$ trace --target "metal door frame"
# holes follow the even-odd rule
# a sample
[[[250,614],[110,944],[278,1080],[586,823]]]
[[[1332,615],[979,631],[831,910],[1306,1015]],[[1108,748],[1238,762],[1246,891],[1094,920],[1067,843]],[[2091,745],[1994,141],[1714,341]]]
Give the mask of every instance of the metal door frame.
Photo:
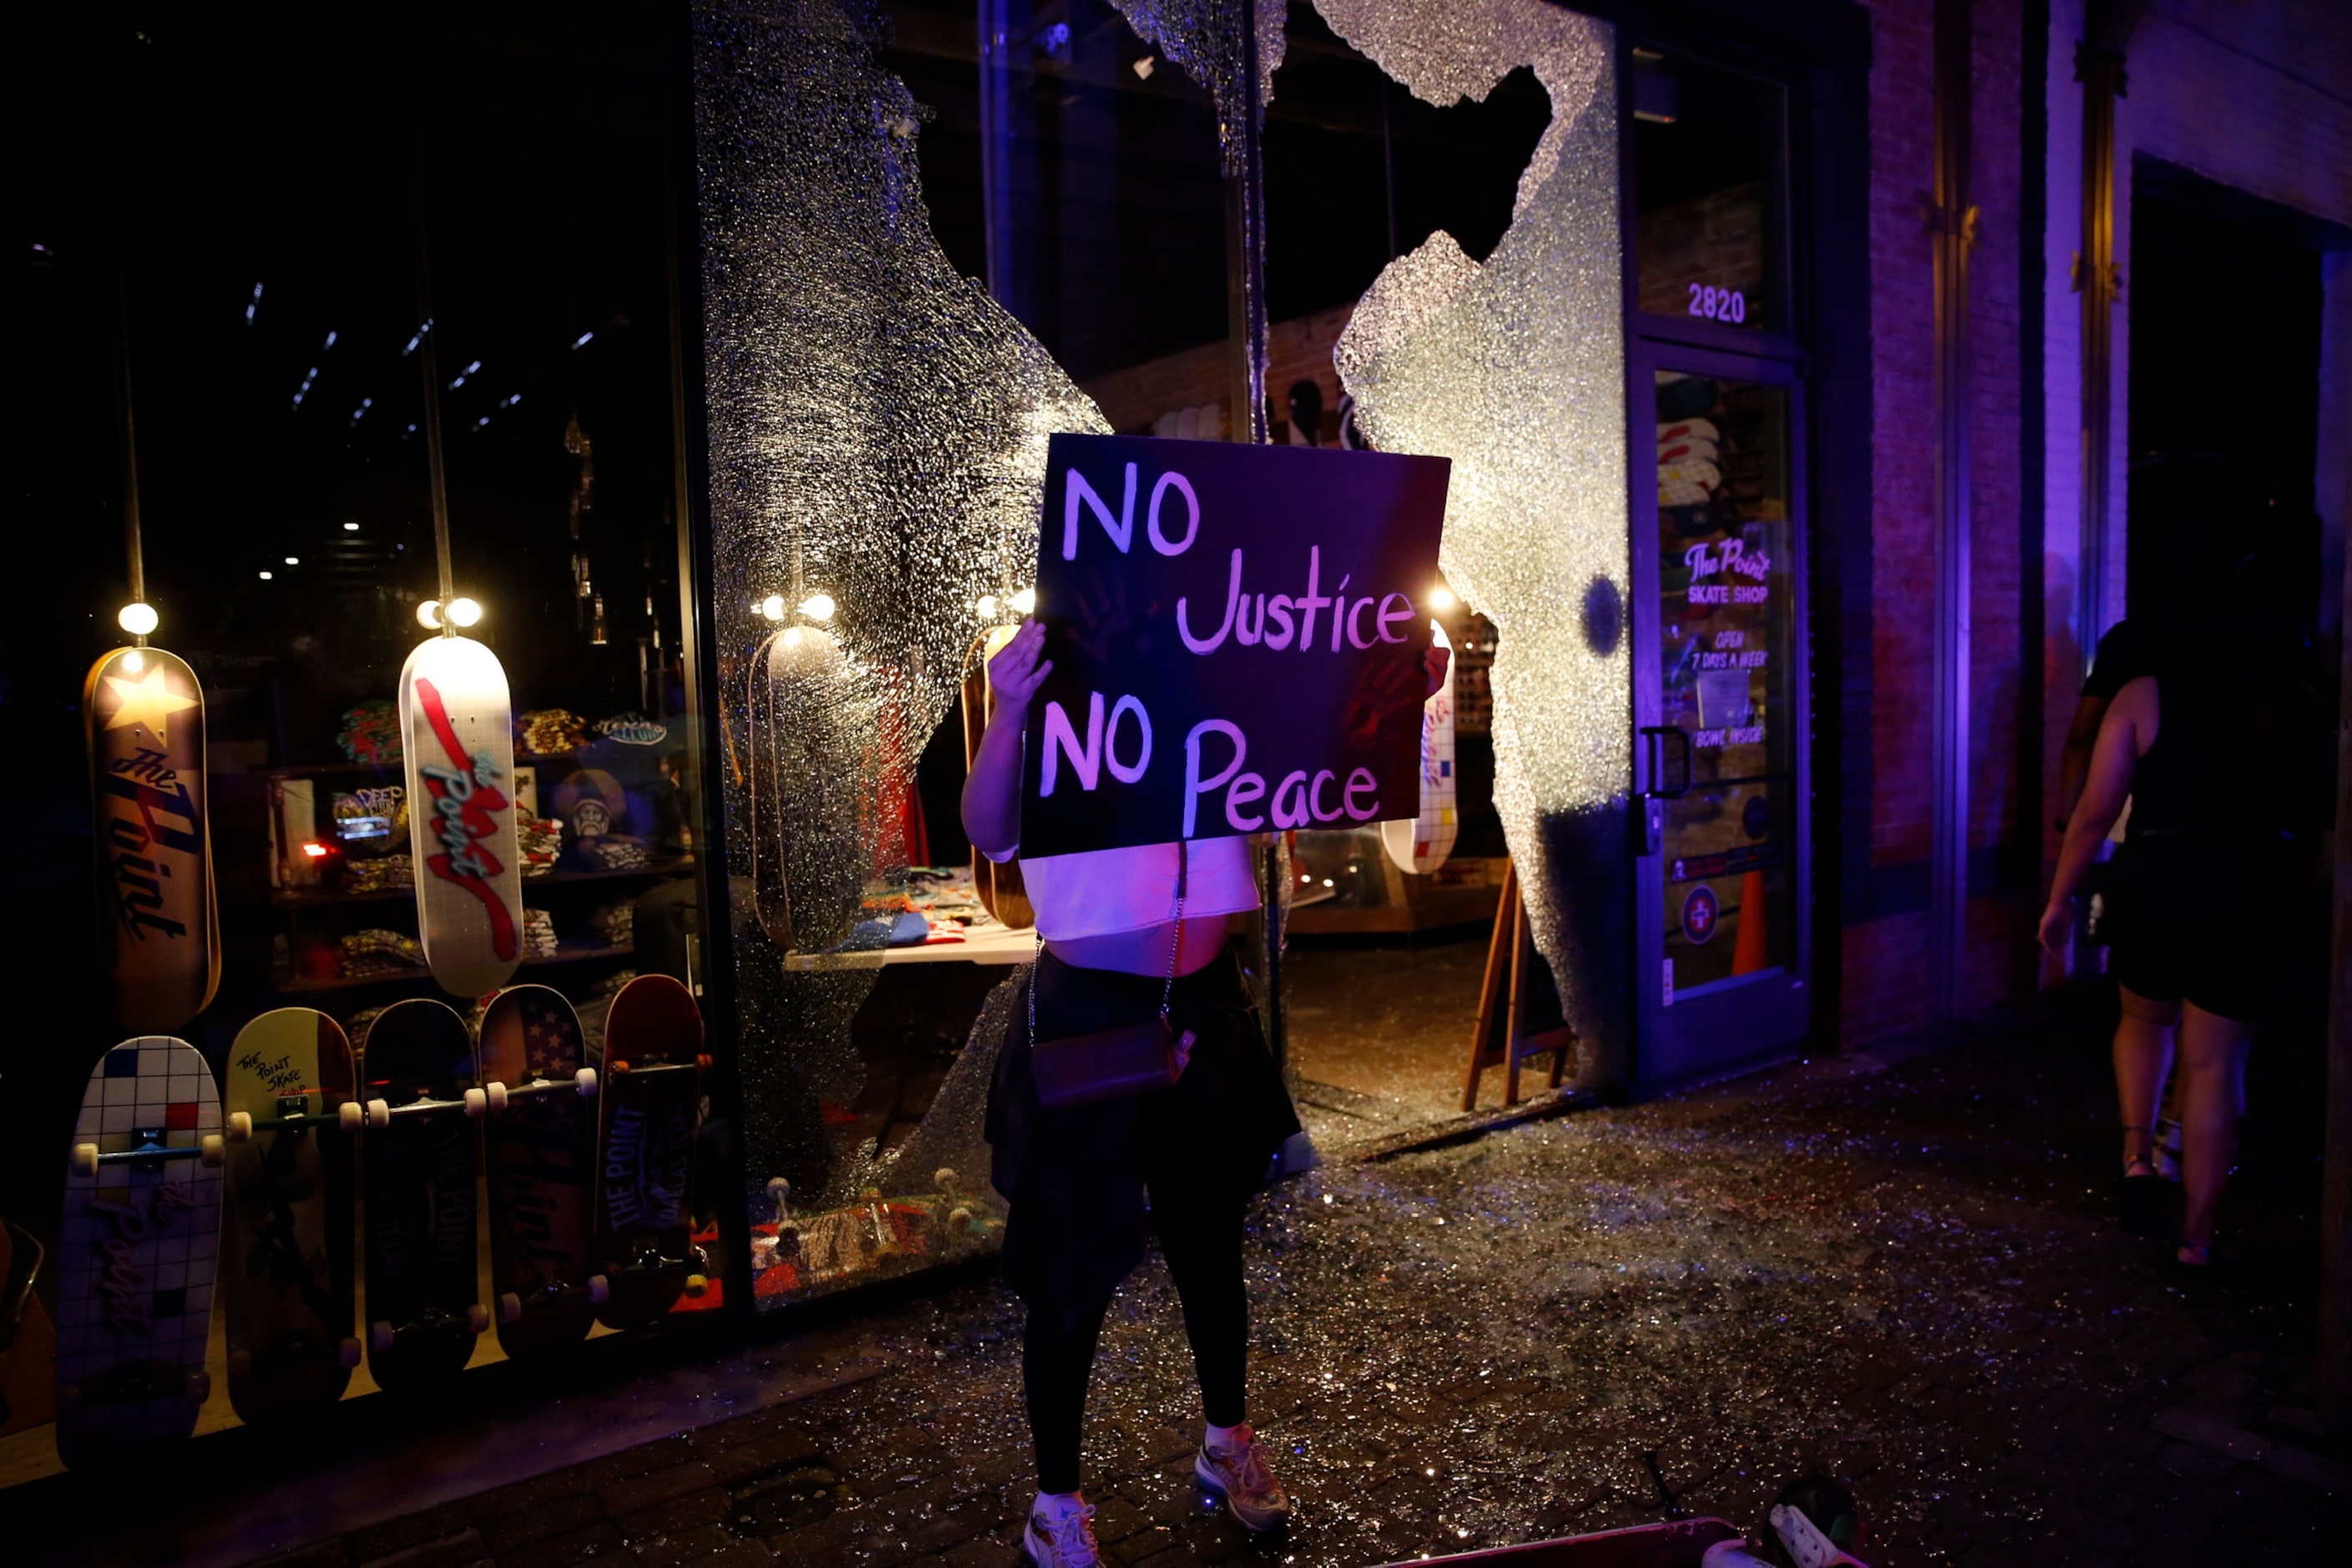
[[[1634,1043],[1632,1086],[1643,1092],[1741,1070],[1794,1054],[1812,1028],[1814,994],[1812,721],[1808,384],[1801,363],[1780,353],[1733,353],[1637,334],[1627,338],[1630,563],[1633,605],[1632,626],[1634,866]],[[1664,368],[1782,387],[1788,393],[1792,626],[1790,680],[1795,731],[1789,738],[1792,786],[1794,966],[1717,984],[1666,1006],[1662,982],[1664,935],[1663,839],[1653,845],[1646,828],[1654,792],[1666,781],[1648,776],[1654,764],[1640,731],[1660,723],[1662,705],[1654,373]],[[1741,1036],[1759,1042],[1711,1055],[1701,1048],[1703,1039]]]

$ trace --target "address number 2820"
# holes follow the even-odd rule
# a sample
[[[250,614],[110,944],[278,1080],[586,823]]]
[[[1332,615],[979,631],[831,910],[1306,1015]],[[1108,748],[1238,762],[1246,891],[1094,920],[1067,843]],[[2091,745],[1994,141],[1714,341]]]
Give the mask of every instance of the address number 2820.
[[[1687,312],[1689,316],[1738,324],[1745,322],[1746,300],[1742,291],[1693,283],[1688,285],[1689,300]]]

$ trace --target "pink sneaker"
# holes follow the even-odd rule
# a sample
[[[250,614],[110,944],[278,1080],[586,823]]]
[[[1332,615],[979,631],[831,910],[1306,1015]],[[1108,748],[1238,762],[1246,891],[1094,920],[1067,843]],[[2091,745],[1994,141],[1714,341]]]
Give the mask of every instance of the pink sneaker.
[[[1196,1457],[1195,1475],[1204,1487],[1222,1497],[1235,1520],[1251,1531],[1271,1531],[1286,1521],[1292,1514],[1293,1505],[1265,1463],[1264,1452],[1249,1426],[1234,1427],[1238,1446],[1229,1448],[1203,1445]]]

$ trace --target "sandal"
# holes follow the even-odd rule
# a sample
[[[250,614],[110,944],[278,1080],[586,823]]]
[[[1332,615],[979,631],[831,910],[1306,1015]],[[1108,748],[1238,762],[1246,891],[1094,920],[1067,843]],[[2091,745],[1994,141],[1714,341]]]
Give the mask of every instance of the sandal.
[[[2162,1227],[2167,1184],[2152,1157],[2155,1146],[2150,1139],[2148,1154],[2132,1156],[2125,1162],[2117,1198],[2118,1224],[2128,1234],[2143,1236],[2156,1235]],[[2126,1127],[2126,1133],[2147,1135],[2147,1128]]]

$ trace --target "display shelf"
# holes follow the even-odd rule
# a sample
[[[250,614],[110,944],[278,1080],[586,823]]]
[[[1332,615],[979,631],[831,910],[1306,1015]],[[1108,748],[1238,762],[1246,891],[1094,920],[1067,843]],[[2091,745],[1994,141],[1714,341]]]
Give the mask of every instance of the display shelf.
[[[690,858],[631,868],[587,870],[556,870],[538,877],[525,876],[522,885],[526,894],[535,888],[635,879],[658,879],[691,869],[696,862]],[[353,893],[322,889],[295,890],[280,889],[271,894],[271,904],[283,908],[321,908],[414,899],[413,885]]]
[[[283,974],[273,975],[272,984],[280,994],[302,994],[430,979],[430,972],[420,968],[315,980],[304,980]],[[634,945],[623,946],[564,942],[555,954],[523,958],[519,966],[526,968],[555,965],[635,955]]]
[[[997,928],[967,937],[964,942],[833,952],[789,952],[783,955],[783,968],[797,972],[879,969],[901,964],[959,962],[1007,965],[1031,963],[1037,943],[1034,930],[1026,927],[1015,929]]]

